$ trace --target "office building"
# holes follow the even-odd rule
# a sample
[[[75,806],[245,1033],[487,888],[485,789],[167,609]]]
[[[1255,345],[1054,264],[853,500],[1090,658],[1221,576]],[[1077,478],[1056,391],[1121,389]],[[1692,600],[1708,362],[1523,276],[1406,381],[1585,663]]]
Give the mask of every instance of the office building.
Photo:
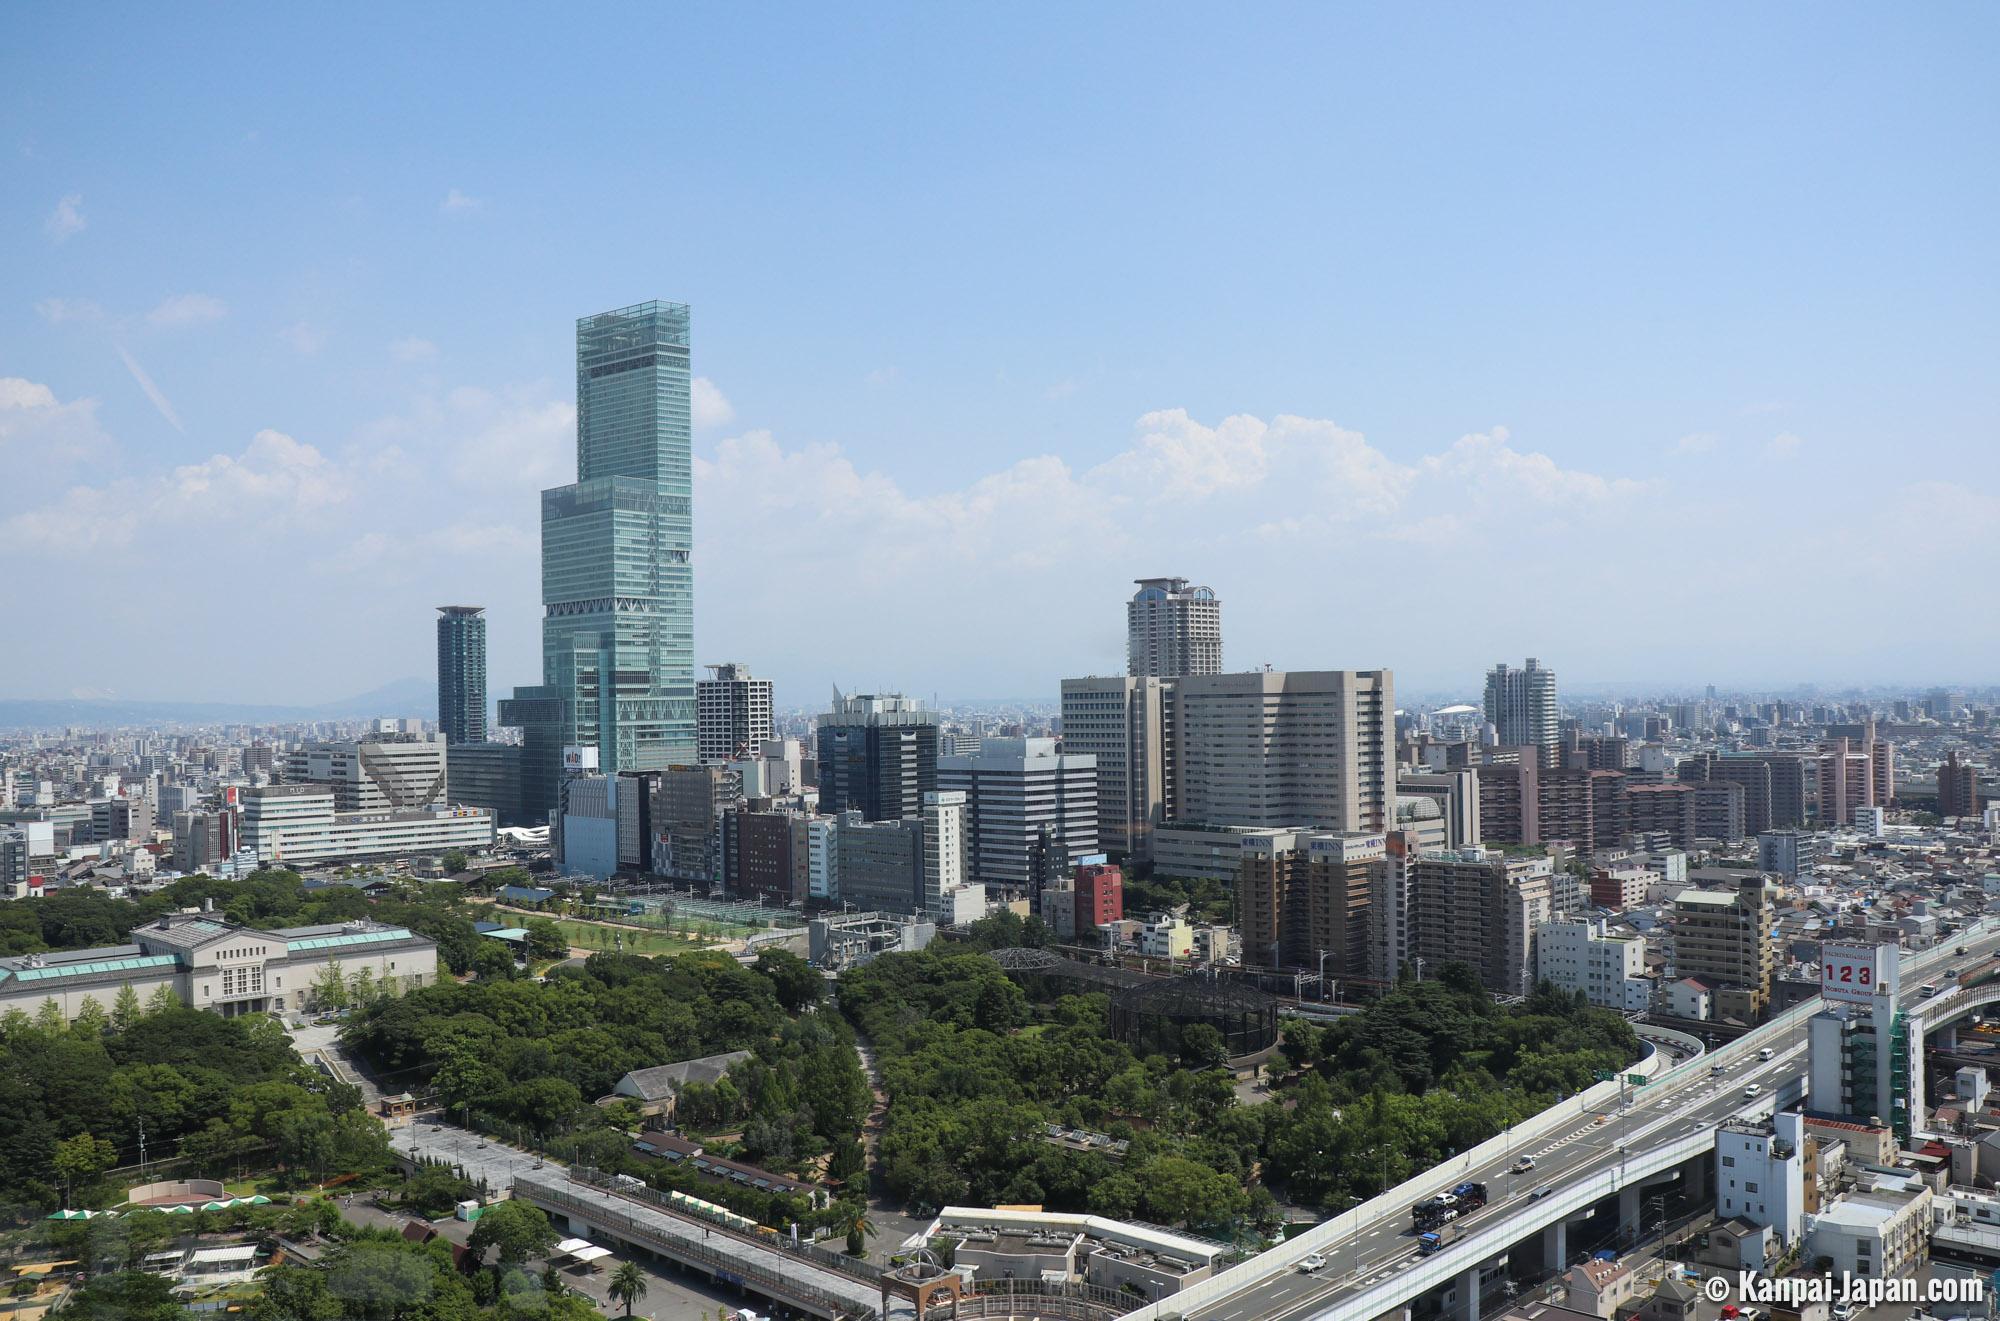
[[[1870,1277],[1892,1279],[1913,1277],[1929,1256],[1934,1222],[1941,1220],[1934,1190],[1913,1178],[1871,1189],[1852,1191],[1813,1217],[1803,1255],[1815,1260],[1825,1260],[1828,1278],[1858,1280]]]
[[[740,780],[727,766],[680,765],[646,777],[652,787],[648,837],[651,871],[679,880],[719,884],[723,881],[722,832],[723,817],[741,798]]]
[[[129,944],[0,958],[0,1012],[35,1014],[52,1002],[67,1020],[74,1020],[88,1005],[109,1013],[126,986],[143,1002],[164,988],[183,1004],[227,1016],[309,1008],[317,1004],[329,971],[349,982],[365,974],[374,986],[392,994],[434,983],[437,975],[436,943],[405,928],[362,921],[307,927],[264,930],[242,927],[209,912],[167,914],[131,931]]]
[[[1975,817],[1979,816],[1979,801],[1977,766],[1961,760],[1958,749],[1952,748],[1938,770],[1938,801],[1939,815],[1944,818]]]
[[[1500,662],[1487,673],[1483,707],[1487,722],[1494,727],[1500,746],[1536,747],[1541,767],[1550,768],[1557,766],[1559,746],[1559,719],[1557,711],[1556,675],[1531,656],[1519,670]]]
[[[173,840],[172,863],[175,870],[187,874],[212,873],[237,852],[237,814],[232,811],[180,811],[172,817]]]
[[[1320,970],[1335,979],[1369,976],[1370,910],[1374,873],[1386,862],[1386,839],[1382,833],[1349,835],[1315,832],[1272,832],[1243,836],[1236,882],[1236,915],[1246,964]]]
[[[1822,980],[1825,1007],[1808,1021],[1807,1091],[1815,1112],[1843,1119],[1891,1126],[1902,1141],[1909,1141],[1912,1131],[1909,1041],[1906,1022],[1899,1010],[1901,952],[1898,944],[1885,942],[1859,945],[1833,944],[1821,946]]]
[[[1176,682],[1167,703],[1167,719],[1173,729],[1170,819],[1176,823],[1376,834],[1393,826],[1396,786],[1393,678],[1388,670],[1361,671],[1264,671],[1183,678]]]
[[[1064,680],[1061,687],[1062,745],[1064,752],[1092,756],[1096,761],[1098,794],[1098,836],[1100,845],[1111,855],[1138,861],[1151,859],[1152,833],[1165,818],[1168,790],[1169,753],[1166,720],[1167,697],[1173,681],[1147,676],[1099,676]]]
[[[754,806],[731,809],[724,814],[723,861],[725,888],[730,898],[751,902],[759,901],[786,906],[803,905],[808,895],[809,869],[802,854],[810,835],[799,827],[805,819],[791,812],[758,809]]]
[[[90,804],[91,836],[95,843],[117,842],[136,843],[150,841],[154,830],[154,812],[151,800],[142,796],[131,796],[94,801]]]
[[[1592,917],[1560,917],[1541,926],[1534,941],[1537,982],[1549,982],[1567,993],[1584,992],[1592,1004],[1623,1013],[1643,1012],[1650,1008],[1654,983],[1646,974],[1645,941],[1637,936],[1610,934],[1605,919]]]
[[[843,814],[834,833],[837,849],[839,899],[859,910],[907,915],[924,911],[924,878],[925,874],[924,823],[921,818],[875,821],[864,821],[857,811]]]
[[[937,790],[938,724],[936,713],[925,709],[921,701],[896,694],[844,695],[835,689],[831,709],[817,718],[817,762],[821,809],[831,815],[855,810],[871,821],[895,820],[917,814],[924,793]]]
[[[1059,751],[1056,740],[1045,738],[988,738],[975,755],[937,759],[938,789],[963,794],[968,880],[1025,895],[1040,878],[1030,865],[1039,832],[1047,830],[1056,852],[1045,861],[1045,869],[1064,875],[1079,861],[1100,851],[1097,830],[1098,794],[1094,756]]]
[[[401,811],[444,806],[448,803],[448,748],[441,737],[400,735],[372,740],[307,743],[284,754],[283,777],[287,783],[325,785],[333,791],[336,811],[343,813]]]
[[[1476,848],[1441,854],[1421,854],[1414,860],[1408,911],[1408,957],[1422,975],[1435,976],[1446,962],[1470,964],[1487,990],[1504,995],[1524,994],[1533,988],[1535,933],[1554,916],[1553,864],[1548,857],[1511,858]]]
[[[502,703],[501,722],[524,729],[524,786],[531,815],[553,806],[563,747],[595,748],[601,773],[656,770],[697,760],[693,649],[690,314],[685,304],[650,302],[584,318],[577,323],[577,483],[542,492],[543,682]]]
[[[440,606],[437,634],[438,727],[448,744],[483,743],[487,736],[487,637],[483,606]]]
[[[753,677],[746,665],[730,662],[706,666],[711,677],[696,683],[698,759],[705,764],[725,763],[750,758],[773,736],[773,690],[771,681]]]
[[[526,811],[522,778],[523,750],[519,745],[490,742],[466,742],[448,744],[446,759],[447,781],[450,801],[460,805],[484,808],[493,814],[498,825],[507,826],[530,824]]]
[[[560,790],[560,805],[552,820],[551,849],[557,871],[564,876],[607,879],[620,871],[619,807],[623,798],[629,815],[633,809],[633,799],[643,794],[646,787],[642,781],[593,773],[566,774]]]
[[[1674,901],[1673,926],[1674,965],[1677,978],[1699,978],[1715,992],[1716,1013],[1748,1025],[1760,1021],[1769,1003],[1775,958],[1771,937],[1775,908],[1764,876],[1756,872],[1733,873],[1699,869],[1692,874],[1694,887],[1681,892]]]
[[[475,850],[490,848],[494,837],[493,817],[482,809],[440,806],[403,810],[337,811],[335,788],[320,784],[286,784],[248,788],[241,793],[240,840],[261,864],[290,866],[439,853],[452,849]]]
[[[1213,591],[1203,586],[1190,587],[1187,578],[1148,578],[1136,580],[1139,589],[1128,603],[1128,671],[1129,675],[1174,678],[1189,675],[1216,675],[1222,673],[1222,644],[1219,601]]]

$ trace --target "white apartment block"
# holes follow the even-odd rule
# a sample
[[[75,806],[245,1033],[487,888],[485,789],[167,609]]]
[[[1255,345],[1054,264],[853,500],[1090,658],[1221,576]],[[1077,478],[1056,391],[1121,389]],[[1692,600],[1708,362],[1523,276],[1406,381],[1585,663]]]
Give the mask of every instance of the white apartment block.
[[[1584,991],[1592,1004],[1621,1012],[1639,1012],[1650,1008],[1654,981],[1645,975],[1645,941],[1635,936],[1610,935],[1603,918],[1562,918],[1541,925],[1535,940],[1537,981],[1547,981],[1567,992]]]

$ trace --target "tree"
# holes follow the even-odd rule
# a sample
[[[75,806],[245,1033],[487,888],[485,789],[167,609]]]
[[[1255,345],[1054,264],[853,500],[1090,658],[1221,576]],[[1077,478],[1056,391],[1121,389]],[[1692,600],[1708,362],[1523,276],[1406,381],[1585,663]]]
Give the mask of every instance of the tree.
[[[507,1199],[484,1209],[475,1223],[467,1244],[474,1252],[483,1255],[488,1248],[496,1248],[502,1265],[518,1265],[553,1248],[558,1241],[545,1212],[527,1202],[516,1199]]]
[[[864,1254],[866,1239],[876,1233],[876,1227],[868,1217],[866,1204],[858,1200],[838,1202],[834,1208],[835,1218],[831,1227],[844,1234],[846,1239],[846,1249],[849,1255],[859,1257]]]
[[[643,1273],[635,1261],[627,1261],[620,1264],[611,1276],[607,1292],[609,1298],[620,1303],[627,1318],[631,1316],[634,1303],[648,1293],[648,1287]]]
[[[455,875],[466,870],[468,859],[464,851],[457,849],[451,849],[444,852],[441,859],[441,865],[444,872],[448,875]]]
[[[350,1001],[347,982],[338,958],[330,958],[312,985],[313,1002],[321,1009],[334,1010],[345,1008]]]
[[[505,942],[489,939],[482,942],[475,952],[472,961],[471,968],[482,982],[513,980],[516,972],[514,956]]]
[[[51,1163],[56,1172],[64,1179],[66,1205],[76,1183],[92,1181],[115,1163],[117,1150],[110,1142],[85,1132],[56,1144]]]
[[[363,966],[354,975],[351,981],[349,992],[352,1003],[359,1008],[366,1008],[379,998],[380,992],[371,967]]]
[[[531,919],[526,923],[528,953],[532,959],[558,959],[566,956],[569,946],[567,938],[552,920],[544,917]]]
[[[181,1002],[176,992],[169,985],[160,985],[149,997],[146,1004],[146,1016],[151,1017],[167,1013],[181,1006]]]
[[[125,983],[120,988],[115,999],[111,1017],[111,1026],[114,1032],[123,1033],[139,1020],[143,1012],[136,990],[130,983]]]

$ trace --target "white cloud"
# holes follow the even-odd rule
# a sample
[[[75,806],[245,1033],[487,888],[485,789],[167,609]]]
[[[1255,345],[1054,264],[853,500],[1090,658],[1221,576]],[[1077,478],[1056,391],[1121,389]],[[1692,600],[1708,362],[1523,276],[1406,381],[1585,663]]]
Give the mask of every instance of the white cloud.
[[[121,345],[115,345],[116,350],[130,374],[163,418],[178,431],[185,433],[185,428],[174,407],[164,393],[130,353]]]
[[[86,229],[87,221],[82,211],[82,194],[71,193],[62,197],[45,221],[44,228],[49,237],[59,243]]]
[[[1802,437],[1788,431],[1777,435],[1769,442],[1769,451],[1774,457],[1789,458],[1795,456],[1803,445]]]
[[[39,471],[51,463],[64,463],[96,455],[109,448],[109,439],[98,424],[96,399],[82,398],[62,403],[49,386],[17,377],[0,377],[0,456],[13,463],[24,463]],[[27,480],[25,473],[12,477],[9,482]]]
[[[324,346],[326,338],[324,332],[304,321],[299,321],[277,332],[277,336],[303,357],[314,355]]]
[[[401,362],[412,363],[426,361],[436,358],[438,351],[436,344],[430,340],[418,337],[405,337],[392,342],[389,346],[390,355]]]
[[[463,193],[460,189],[452,187],[440,205],[440,210],[447,213],[458,213],[476,211],[483,206],[482,200]]]
[[[52,297],[38,301],[35,306],[36,313],[52,324],[95,322],[103,318],[103,309],[93,300]]]
[[[53,503],[18,513],[0,523],[0,539],[29,551],[66,555],[102,548],[116,550],[198,529],[225,542],[251,528],[276,537],[269,544],[282,548],[285,535],[305,539],[319,533],[302,522],[349,499],[351,483],[315,447],[268,428],[255,434],[240,455],[223,454],[148,477],[122,479],[105,485],[72,487]]]
[[[902,373],[899,367],[891,365],[873,369],[864,375],[864,383],[873,388],[885,387],[899,381]]]
[[[146,319],[152,326],[165,328],[200,324],[220,319],[227,314],[226,305],[219,299],[207,294],[191,293],[168,298],[150,311]]]
[[[691,384],[691,406],[692,424],[697,429],[708,429],[725,425],[735,417],[733,405],[712,381],[704,377],[695,377]]]
[[[1720,441],[1720,436],[1712,432],[1696,432],[1681,436],[1676,442],[1675,447],[1677,451],[1684,454],[1705,453],[1714,450]]]

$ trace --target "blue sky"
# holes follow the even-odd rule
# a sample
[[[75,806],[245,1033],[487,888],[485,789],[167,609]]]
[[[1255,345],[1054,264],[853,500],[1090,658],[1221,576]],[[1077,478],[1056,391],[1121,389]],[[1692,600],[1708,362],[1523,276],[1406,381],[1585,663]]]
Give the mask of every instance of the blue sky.
[[[780,702],[816,703],[828,684],[1051,696],[1061,675],[1120,668],[1123,597],[1138,574],[1186,573],[1221,593],[1232,665],[1392,666],[1410,687],[1456,688],[1496,658],[1536,654],[1576,681],[1990,681],[1997,624],[1986,581],[2000,545],[1996,36],[1991,6],[1159,6],[597,7],[585,23],[533,6],[177,9],[27,5],[8,10],[0,78],[0,525],[9,608],[45,621],[0,653],[0,694],[320,701],[430,669],[430,605],[453,599],[489,605],[496,685],[537,678],[536,490],[570,478],[575,317],[655,296],[693,303],[703,404],[697,438],[698,652],[777,677]]]

